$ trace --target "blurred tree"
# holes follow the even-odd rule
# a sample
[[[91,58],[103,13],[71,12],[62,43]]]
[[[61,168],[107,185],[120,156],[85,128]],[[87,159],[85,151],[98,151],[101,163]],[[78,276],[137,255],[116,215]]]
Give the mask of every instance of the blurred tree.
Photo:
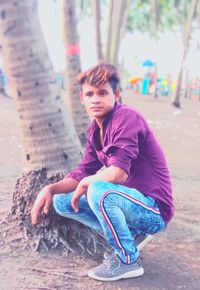
[[[97,58],[98,62],[102,62],[104,60],[102,48],[101,35],[101,26],[100,28],[101,22],[101,16],[100,1],[98,0],[91,0],[92,10],[94,22],[95,32],[96,40]]]
[[[12,235],[19,234],[20,228],[22,236],[20,242],[20,246],[27,245],[37,250],[41,247],[47,250],[50,248],[63,247],[69,250],[74,246],[74,250],[88,251],[92,253],[102,250],[102,246],[96,247],[100,238],[104,244],[104,240],[91,230],[80,224],[57,216],[52,209],[47,217],[40,215],[40,223],[36,226],[32,226],[30,219],[30,212],[34,201],[39,191],[46,185],[50,183],[55,182],[63,178],[65,172],[71,169],[79,162],[81,155],[81,147],[74,126],[66,109],[61,94],[58,90],[55,81],[55,74],[52,67],[39,23],[37,12],[37,0],[22,0],[18,1],[8,0],[0,0],[0,47],[5,66],[5,71],[13,91],[12,95],[15,101],[18,113],[22,135],[24,162],[24,173],[22,177],[18,179],[13,196],[13,205],[5,223],[8,227],[5,233]]]
[[[126,25],[130,3],[132,1],[128,0],[119,0],[115,1],[111,0],[109,3],[108,25],[107,30],[107,36],[105,48],[106,48],[105,54],[105,58],[107,62],[113,63],[116,67],[119,67],[118,59],[118,55],[120,46],[120,41],[123,37],[125,33],[126,29]]]
[[[92,11],[92,15],[94,20],[95,26],[96,41],[97,53],[97,58],[99,62],[105,60],[110,63],[112,63],[118,67],[118,55],[120,44],[120,39],[124,36],[126,29],[126,24],[128,15],[128,11],[131,0],[120,0],[114,1],[112,0],[108,1],[104,0],[100,1],[96,0],[90,0],[91,5],[89,5],[88,0],[81,0],[82,6],[87,13]],[[101,21],[107,21],[108,22],[107,35],[106,41],[102,41],[101,36]],[[103,5],[104,10],[109,9],[108,18],[106,18],[104,14],[100,18],[101,14],[100,12]],[[105,51],[103,53],[103,46],[105,47]],[[90,9],[92,6],[92,10]]]
[[[180,107],[180,99],[181,83],[183,71],[183,68],[189,46],[189,41],[192,31],[192,19],[196,17],[200,23],[200,5],[199,0],[194,1],[180,0],[166,0],[168,1],[160,0],[137,0],[131,2],[131,7],[130,12],[128,18],[127,26],[127,30],[131,32],[138,30],[144,32],[148,32],[153,37],[157,38],[159,33],[168,30],[181,30],[183,37],[184,51],[180,67],[180,69],[177,81],[177,85],[174,96],[173,105],[176,107]],[[155,74],[155,79],[157,72],[157,65],[156,67]]]
[[[109,10],[108,21],[107,34],[106,45],[105,58],[108,63],[110,61],[111,49],[111,36],[112,32],[113,18],[113,7],[114,5],[113,0],[110,0]]]
[[[197,4],[199,0],[192,0],[191,3],[190,9],[188,13],[187,19],[183,35],[183,39],[184,49],[182,57],[178,75],[177,82],[174,94],[174,98],[172,103],[176,108],[180,108],[181,106],[180,100],[181,92],[181,88],[183,72],[184,65],[189,47],[189,42],[191,35],[192,29],[192,25],[196,11],[197,7],[198,7]]]
[[[114,6],[113,5],[112,25],[112,32],[110,35],[111,39],[110,44],[111,42],[111,45],[110,62],[114,64],[117,68],[118,66],[118,56],[120,45],[120,40],[122,40],[126,30],[126,26],[128,15],[130,0],[119,0],[113,2]]]
[[[142,32],[147,32],[153,37],[157,36],[158,33],[168,30],[172,30],[177,24],[176,15],[174,8],[174,4],[175,0],[166,0],[168,1],[160,0],[136,0],[131,2],[131,6],[129,10],[127,25],[127,30],[131,32],[138,30]],[[185,0],[180,0],[183,1]]]
[[[87,128],[89,121],[89,119],[82,104],[81,105],[79,94],[80,90],[79,86],[75,82],[77,74],[81,72],[80,52],[80,48],[79,37],[77,27],[76,6],[76,2],[73,0],[62,0],[62,4],[63,6],[62,10],[63,14],[63,32],[66,55],[65,83],[66,85],[66,98],[72,117],[78,136],[83,146],[86,144],[86,136]]]

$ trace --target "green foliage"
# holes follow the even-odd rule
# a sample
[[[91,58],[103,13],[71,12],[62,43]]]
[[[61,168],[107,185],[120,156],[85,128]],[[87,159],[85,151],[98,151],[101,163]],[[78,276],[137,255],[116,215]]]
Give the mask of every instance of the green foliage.
[[[127,30],[131,32],[138,30],[142,32],[148,32],[152,36],[156,36],[160,32],[169,30],[178,29],[185,24],[190,7],[190,1],[186,0],[136,0],[132,0],[131,4],[131,8],[129,13],[127,25]]]
[[[160,32],[179,29],[185,24],[190,7],[191,1],[185,0],[131,0],[131,2],[126,29],[130,32],[138,30],[142,32],[148,32],[152,36],[156,36]],[[78,18],[82,19],[86,16],[92,16],[91,0],[76,0],[77,7],[78,11]],[[102,21],[106,21],[108,14],[107,12],[110,4],[110,0],[99,0],[101,5],[101,17]],[[195,16],[197,19],[199,16],[197,12],[196,11]]]

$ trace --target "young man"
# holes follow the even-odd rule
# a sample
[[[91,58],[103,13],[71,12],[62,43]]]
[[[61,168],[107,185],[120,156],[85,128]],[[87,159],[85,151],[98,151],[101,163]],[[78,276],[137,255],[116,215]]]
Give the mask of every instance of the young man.
[[[104,261],[101,265],[88,271],[88,275],[93,278],[104,281],[113,281],[125,278],[141,276],[144,272],[141,264],[139,250],[136,244],[136,237],[140,234],[154,234],[165,229],[174,212],[170,175],[163,152],[154,135],[143,116],[133,108],[120,103],[119,78],[114,66],[107,64],[100,64],[79,75],[77,80],[81,87],[80,97],[88,114],[94,118],[88,130],[88,139],[84,157],[76,169],[71,172],[60,182],[46,186],[36,200],[32,210],[32,223],[36,225],[38,213],[42,208],[46,214],[52,201],[55,209],[60,215],[77,220],[100,232],[102,229],[109,244],[114,250]]]

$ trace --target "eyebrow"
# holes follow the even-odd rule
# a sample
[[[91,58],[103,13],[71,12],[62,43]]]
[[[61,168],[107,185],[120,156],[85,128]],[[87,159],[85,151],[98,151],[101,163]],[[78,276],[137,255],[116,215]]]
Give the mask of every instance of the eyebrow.
[[[98,87],[97,92],[105,91],[107,92],[110,91],[106,88],[99,88]],[[84,94],[93,93],[94,93],[93,90],[88,90],[84,92]]]
[[[93,91],[91,90],[87,90],[89,91],[85,91],[84,94],[93,93]]]

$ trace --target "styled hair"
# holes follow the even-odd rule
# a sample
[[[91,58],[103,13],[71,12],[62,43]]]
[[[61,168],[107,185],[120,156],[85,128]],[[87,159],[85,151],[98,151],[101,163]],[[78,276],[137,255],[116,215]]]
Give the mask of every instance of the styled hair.
[[[119,87],[120,79],[117,71],[114,65],[109,64],[105,63],[101,63],[97,65],[86,71],[79,74],[76,79],[78,84],[81,86],[86,83],[92,86],[99,87],[103,85],[108,82],[112,88],[112,89],[115,94],[116,89],[120,88]]]

